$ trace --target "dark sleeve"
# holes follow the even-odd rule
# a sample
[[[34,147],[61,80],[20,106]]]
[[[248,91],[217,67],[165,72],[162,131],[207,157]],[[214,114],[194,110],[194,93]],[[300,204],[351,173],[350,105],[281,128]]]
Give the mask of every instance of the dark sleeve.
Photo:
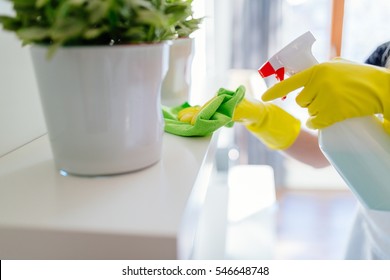
[[[385,67],[386,63],[387,60],[390,54],[390,41],[385,43],[384,43],[377,47],[375,51],[366,59],[365,63],[382,67]]]

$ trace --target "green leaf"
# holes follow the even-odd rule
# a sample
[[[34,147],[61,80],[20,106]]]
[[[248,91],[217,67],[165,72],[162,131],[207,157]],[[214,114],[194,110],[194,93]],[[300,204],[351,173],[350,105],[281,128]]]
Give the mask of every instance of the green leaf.
[[[86,28],[86,24],[84,20],[78,19],[70,19],[66,22],[64,22],[60,25],[54,26],[50,31],[51,38],[56,42],[60,41],[65,42],[74,38],[80,36],[82,37],[85,29]]]
[[[87,2],[91,2],[92,1],[83,0],[68,0],[70,5],[80,7],[83,5],[89,3]],[[96,2],[95,0],[94,2]]]
[[[141,42],[146,40],[145,32],[144,28],[140,27],[136,27],[138,28],[132,28],[128,30],[125,34],[125,38],[129,38],[131,41],[136,42]]]
[[[3,26],[4,29],[10,31],[17,31],[20,27],[21,25],[19,21],[18,20],[8,16],[0,16],[0,22]]]
[[[35,5],[36,5],[37,8],[41,8],[48,4],[50,1],[51,0],[37,0]]]
[[[97,23],[103,20],[108,16],[109,9],[110,7],[108,2],[96,1],[91,1],[88,6],[87,8],[89,16],[89,22],[93,24]]]
[[[48,49],[46,56],[47,59],[51,59],[54,55],[57,50],[63,43],[59,41],[59,42],[56,43],[49,46]]]
[[[145,10],[144,11],[140,11],[138,14],[138,18],[139,22],[144,23],[142,24],[147,24],[151,26],[161,27],[167,25],[167,19],[162,15],[155,11],[151,11]]]
[[[31,28],[27,28],[19,29],[17,32],[18,37],[22,38],[23,40],[32,41],[40,41],[44,39],[49,37],[50,33],[48,29],[44,28],[34,27],[29,27]]]
[[[108,30],[105,28],[92,28],[87,30],[86,30],[83,35],[83,38],[87,40],[92,39],[98,38],[100,36],[105,32]]]
[[[154,7],[150,1],[144,0],[128,0],[126,1],[129,6],[135,9],[145,8],[146,9],[153,9]]]
[[[9,0],[14,6],[15,16],[0,16],[0,23],[3,29],[15,32],[19,37],[23,44],[50,44],[50,53],[54,53],[59,46],[66,45],[90,45],[107,44],[111,40],[123,44],[127,43],[156,42],[175,38],[189,34],[199,27],[199,21],[193,18],[192,5],[192,0]]]
[[[23,8],[34,8],[36,4],[36,0],[12,0],[14,7],[14,9]]]

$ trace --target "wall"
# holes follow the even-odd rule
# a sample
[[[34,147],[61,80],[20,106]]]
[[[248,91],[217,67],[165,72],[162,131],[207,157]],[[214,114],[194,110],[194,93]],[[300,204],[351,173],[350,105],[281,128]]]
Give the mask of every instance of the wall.
[[[42,135],[46,132],[46,129],[40,103],[37,86],[35,80],[33,68],[29,52],[28,47],[21,47],[21,44],[13,34],[0,30],[0,157]],[[0,14],[8,12],[10,8],[0,0]]]

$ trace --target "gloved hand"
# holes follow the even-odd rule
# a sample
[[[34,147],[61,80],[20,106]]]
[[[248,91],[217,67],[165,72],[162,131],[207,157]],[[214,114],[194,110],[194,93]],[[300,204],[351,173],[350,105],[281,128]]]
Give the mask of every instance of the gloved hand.
[[[289,114],[279,107],[273,104],[265,104],[259,101],[250,101],[245,98],[240,98],[239,102],[232,104],[234,111],[232,118],[233,122],[238,122],[242,124],[252,133],[271,149],[285,149],[294,143],[300,131],[300,121]],[[201,111],[214,101],[216,97],[214,97],[201,107],[199,106],[188,107],[183,109],[178,112],[177,117],[180,122],[189,123],[194,126],[198,120],[197,116]],[[245,92],[245,88],[241,85],[236,92]]]
[[[286,149],[294,143],[300,131],[300,121],[279,107],[269,103],[265,104],[258,101],[250,101],[244,98],[237,106],[234,112],[233,121],[242,123],[245,127],[268,147],[272,149]]]
[[[189,123],[192,125],[194,125],[196,120],[196,118],[200,111],[203,107],[196,105],[197,106],[188,107],[183,109],[179,111],[177,116],[178,120],[182,122]]]
[[[310,116],[307,122],[307,126],[311,128],[318,129],[328,126],[348,118],[372,115],[382,113],[386,120],[390,120],[390,70],[378,67],[350,62],[341,59],[337,59],[332,61],[316,65],[298,73],[275,85],[266,91],[261,98],[265,101],[269,101],[286,95],[295,89],[304,88],[297,96],[296,101],[301,107],[307,108]],[[385,129],[389,123],[385,120]]]
[[[229,127],[233,125],[232,117],[237,104],[244,98],[245,92],[245,87],[241,86],[234,91],[232,91],[222,88],[220,88],[215,96],[202,106],[190,106],[190,104],[186,102],[180,105],[170,108],[162,105],[165,125],[164,129],[166,132],[181,136],[192,137],[204,136],[212,134],[215,131],[224,126]]]

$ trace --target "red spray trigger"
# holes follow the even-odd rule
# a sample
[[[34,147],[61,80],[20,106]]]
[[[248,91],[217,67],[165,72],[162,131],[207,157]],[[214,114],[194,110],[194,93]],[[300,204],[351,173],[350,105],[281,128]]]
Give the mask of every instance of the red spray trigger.
[[[284,81],[285,69],[284,67],[281,67],[275,70],[271,63],[268,60],[265,64],[258,69],[259,74],[264,78],[272,75],[276,75],[275,76],[278,81]],[[282,100],[286,99],[286,97],[285,95],[282,99]]]
[[[312,54],[311,48],[315,40],[314,36],[308,31],[297,38],[271,57],[258,71],[262,77],[266,77],[272,75],[276,75],[276,78],[280,81],[284,80],[285,71],[289,77],[313,65],[318,64],[318,62]]]
[[[283,81],[284,79],[285,70],[284,67],[280,67],[280,68],[275,70],[271,63],[268,60],[265,64],[258,69],[259,74],[264,78],[273,75],[274,73],[278,81]]]

